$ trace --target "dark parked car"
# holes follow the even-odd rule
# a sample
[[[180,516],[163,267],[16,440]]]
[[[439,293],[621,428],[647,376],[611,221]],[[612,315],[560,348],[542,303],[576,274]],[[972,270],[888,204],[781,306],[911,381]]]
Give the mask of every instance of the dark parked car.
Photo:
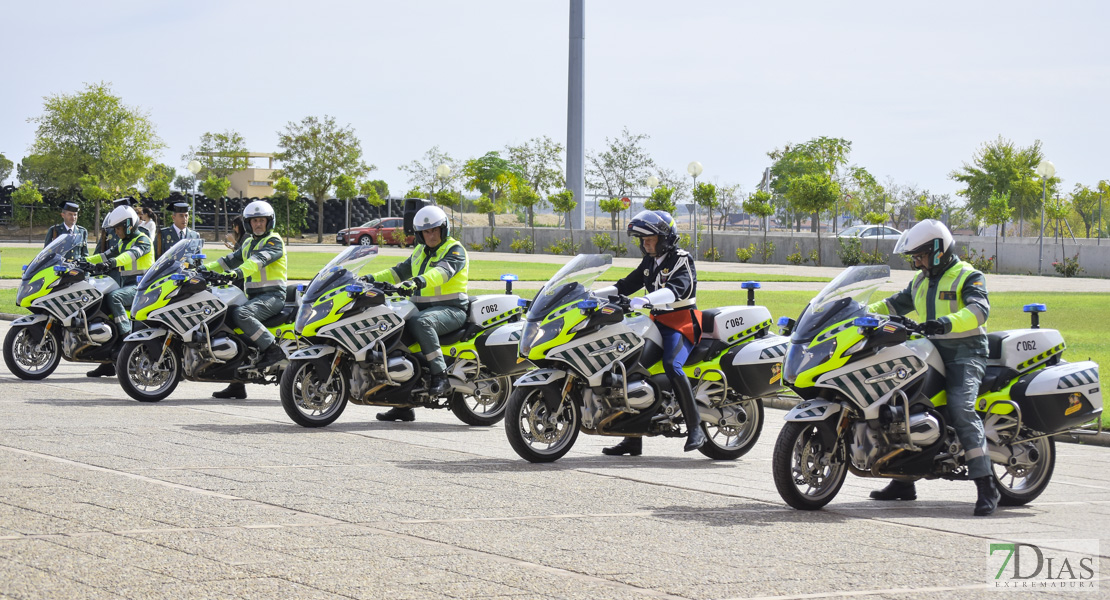
[[[383,237],[387,245],[412,246],[414,242],[413,236],[403,237],[403,244],[399,243],[398,236],[403,236],[403,217],[388,217],[380,219],[374,219],[357,227],[341,230],[336,235],[336,242],[343,245],[373,245],[378,243],[379,233]]]

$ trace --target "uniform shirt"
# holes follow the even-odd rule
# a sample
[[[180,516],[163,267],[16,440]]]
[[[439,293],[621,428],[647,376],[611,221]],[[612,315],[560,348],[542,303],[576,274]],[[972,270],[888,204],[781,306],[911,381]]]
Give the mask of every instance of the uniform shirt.
[[[61,235],[75,235],[79,240],[76,246],[67,254],[66,259],[71,260],[80,258],[84,258],[88,256],[87,240],[87,230],[82,226],[75,224],[72,230],[68,229],[63,222],[52,226],[47,230],[44,242],[44,247]]]
[[[653,310],[652,314],[661,314],[680,309],[688,310],[696,308],[696,271],[693,260],[687,251],[682,249],[672,249],[659,260],[651,256],[645,256],[637,268],[615,283],[619,294],[628,296],[643,288],[650,293],[666,287],[674,293],[676,299],[667,310]]]
[[[199,234],[195,231],[187,228],[182,232],[176,228],[176,226],[171,224],[170,226],[161,228],[155,246],[155,252],[156,258],[159,257],[176,243],[182,239],[199,239]]]
[[[244,275],[246,295],[251,297],[264,293],[279,290],[284,291],[286,282],[285,253],[284,243],[279,235],[271,232],[262,236],[246,236],[240,249],[229,254],[206,266],[211,269],[219,267],[226,271],[238,270]]]
[[[374,274],[375,280],[396,283],[419,276],[424,278],[425,286],[418,295],[410,298],[422,308],[433,306],[452,306],[466,310],[470,302],[466,293],[466,284],[468,272],[468,256],[462,243],[449,236],[438,246],[433,249],[423,245],[418,245],[409,257],[391,269],[384,270]],[[442,298],[434,296],[435,288],[448,287]],[[450,285],[444,286],[448,282],[461,282],[461,286]],[[443,250],[443,256],[435,261],[435,256]]]

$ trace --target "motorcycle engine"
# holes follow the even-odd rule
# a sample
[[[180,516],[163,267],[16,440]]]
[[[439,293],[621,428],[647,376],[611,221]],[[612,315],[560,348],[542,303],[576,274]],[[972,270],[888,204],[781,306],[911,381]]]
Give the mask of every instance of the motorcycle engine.
[[[91,324],[90,325],[88,331],[90,339],[97,344],[102,344],[109,341],[113,334],[113,329],[109,324],[102,322],[96,322]]]
[[[226,361],[234,359],[239,351],[239,346],[235,340],[226,336],[221,336],[213,339],[211,344],[213,356],[219,360]]]
[[[389,377],[394,383],[401,383],[409,381],[414,375],[416,371],[416,365],[407,357],[402,356],[388,359],[387,366]]]
[[[878,456],[881,444],[879,433],[876,429],[870,427],[866,421],[861,421],[854,424],[853,439],[850,449],[851,453],[851,458],[853,465],[862,470],[869,470]]]
[[[923,447],[931,445],[939,439],[941,434],[941,426],[938,420],[932,415],[928,413],[920,413],[910,416],[910,439],[913,444]]]

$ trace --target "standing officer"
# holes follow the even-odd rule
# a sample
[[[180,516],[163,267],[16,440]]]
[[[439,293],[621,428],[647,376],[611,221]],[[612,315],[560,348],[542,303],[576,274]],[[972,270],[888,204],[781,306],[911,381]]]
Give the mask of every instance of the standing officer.
[[[993,514],[1000,497],[994,483],[981,419],[973,408],[985,369],[988,346],[985,326],[990,308],[983,274],[953,254],[953,238],[947,227],[937,220],[926,219],[904,233],[892,252],[909,255],[914,269],[919,270],[906,289],[881,302],[870,305],[867,310],[874,313],[903,315],[915,310],[923,320],[922,332],[933,341],[945,365],[947,414],[964,449],[968,475],[976,484],[978,494],[974,509],[975,517]],[[913,500],[917,497],[914,483],[893,480],[884,489],[871,491],[871,498],[878,500]]]
[[[132,327],[128,312],[136,295],[138,278],[153,265],[154,259],[150,241],[143,230],[138,226],[139,218],[136,212],[129,206],[120,206],[111,211],[106,220],[107,225],[112,228],[117,240],[116,245],[102,253],[92,256],[87,260],[91,264],[106,264],[109,268],[118,271],[120,287],[106,295],[107,307],[116,324],[120,339],[130,334]],[[87,373],[88,377],[115,376],[115,369],[113,363],[106,363]]]
[[[696,273],[693,257],[677,246],[678,234],[673,217],[668,212],[644,210],[628,222],[628,235],[639,239],[643,260],[638,267],[611,287],[597,290],[596,294],[601,298],[616,293],[626,296],[644,288],[648,295],[631,299],[631,308],[640,308],[652,303],[651,317],[657,326],[663,340],[663,367],[671,382],[688,430],[688,435],[684,450],[691,451],[700,448],[706,440],[691,385],[682,368],[694,344],[700,336],[700,314],[696,308]],[[615,446],[602,449],[605,455],[640,455],[642,451],[642,437],[627,437]]]
[[[183,202],[172,204],[172,225],[160,229],[158,239],[155,245],[155,258],[159,257],[181,239],[199,239],[199,234],[194,230],[188,228],[189,210],[189,205]]]
[[[401,286],[416,291],[410,299],[420,310],[419,314],[408,322],[411,330],[429,364],[431,379],[428,392],[433,397],[443,396],[450,391],[445,362],[439,340],[440,335],[459,330],[465,325],[468,305],[468,257],[463,244],[450,236],[450,225],[445,212],[437,206],[426,206],[417,212],[413,220],[416,246],[409,258],[390,269],[381,271],[365,278],[369,281],[401,282]],[[413,409],[396,407],[375,416],[379,421],[412,421],[416,418]]]
[[[231,323],[243,331],[247,342],[256,346],[260,352],[256,367],[263,370],[286,357],[274,336],[261,322],[283,311],[286,294],[287,256],[283,240],[273,229],[276,223],[275,213],[271,205],[264,201],[253,201],[246,206],[242,215],[248,229],[249,237],[245,238],[240,249],[206,265],[208,269],[226,271],[244,282],[244,289],[249,301],[230,310]],[[244,383],[231,383],[227,388],[213,393],[213,397],[243,399],[247,397]],[[175,223],[179,215],[175,212]]]
[[[44,242],[44,247],[61,235],[75,235],[79,240],[76,246],[65,257],[70,260],[77,259],[82,259],[88,256],[87,239],[87,230],[83,227],[76,224],[80,207],[75,202],[64,202],[60,213],[64,223],[53,225],[47,230]]]

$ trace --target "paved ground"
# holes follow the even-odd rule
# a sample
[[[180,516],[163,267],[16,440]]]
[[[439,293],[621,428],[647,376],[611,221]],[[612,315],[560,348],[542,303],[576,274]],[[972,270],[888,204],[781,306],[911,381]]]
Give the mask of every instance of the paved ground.
[[[502,429],[465,427],[446,411],[419,410],[416,423],[386,424],[373,420],[374,407],[353,406],[331,427],[311,431],[290,423],[279,405],[277,388],[252,387],[248,401],[220,402],[207,397],[218,385],[183,383],[169,400],[149,405],[126,400],[115,380],[85,379],[86,365],[64,364],[43,382],[22,382],[0,367],[0,593],[5,598],[615,598],[1000,598],[985,586],[987,545],[1004,539],[1101,539],[1101,573],[1110,575],[1110,487],[1104,476],[1109,450],[1061,443],[1054,482],[1037,502],[984,519],[971,517],[972,485],[948,482],[921,483],[919,502],[888,505],[866,499],[875,482],[851,477],[834,503],[818,513],[786,509],[774,489],[768,462],[783,412],[770,409],[763,437],[748,457],[722,464],[682,452],[679,440],[650,439],[641,458],[602,458],[598,450],[614,440],[583,435],[569,455],[553,465],[529,465],[511,452]]]

